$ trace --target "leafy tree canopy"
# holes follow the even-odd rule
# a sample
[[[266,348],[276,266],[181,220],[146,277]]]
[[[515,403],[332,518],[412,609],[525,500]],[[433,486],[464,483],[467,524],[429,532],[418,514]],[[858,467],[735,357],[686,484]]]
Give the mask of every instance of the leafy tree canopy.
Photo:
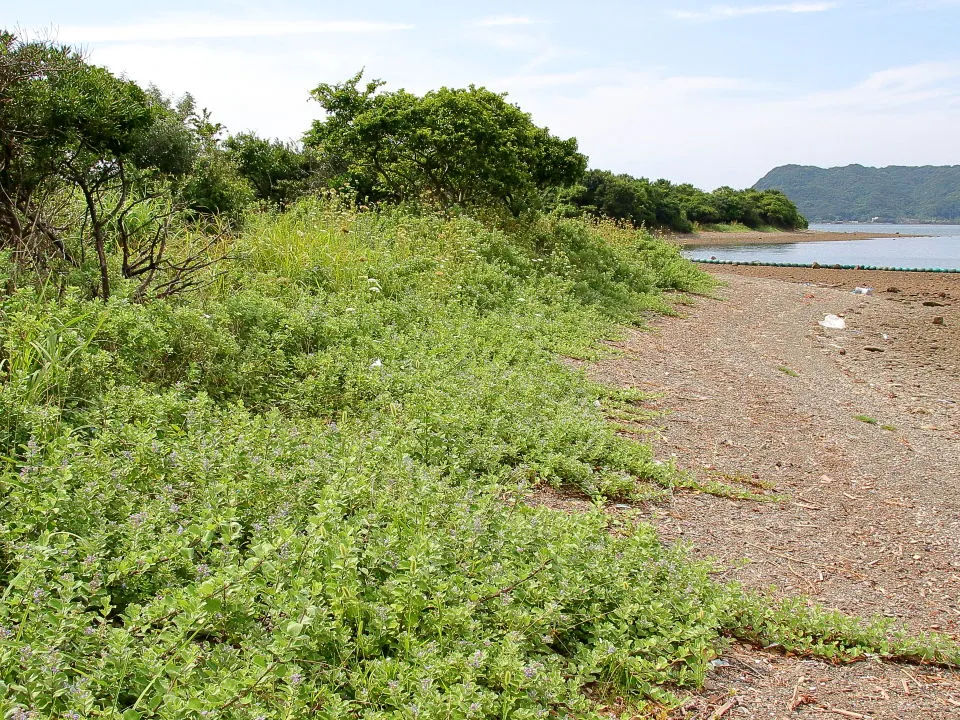
[[[793,203],[781,192],[774,190],[759,191],[754,189],[738,190],[724,186],[708,193],[687,184],[675,185],[664,179],[655,181],[602,170],[590,170],[584,174],[580,185],[568,191],[560,201],[568,213],[582,212],[628,222],[636,226],[659,227],[681,232],[691,232],[694,223],[705,225],[716,223],[741,223],[749,227],[770,226],[785,229],[804,228],[807,224]]]
[[[251,185],[258,199],[282,209],[286,207],[307,190],[312,171],[311,154],[303,151],[291,143],[261,138],[253,133],[242,133],[228,137],[224,144],[226,151],[237,167],[239,172]]]
[[[134,297],[142,297],[164,272],[177,279],[166,290],[177,287],[190,266],[164,259],[168,226],[206,146],[202,128],[189,100],[174,107],[155,90],[148,90],[87,62],[73,49],[44,42],[22,40],[7,31],[0,35],[0,248],[12,250],[17,261],[41,268],[58,261],[80,269],[84,264],[88,247],[95,252],[99,278],[92,291],[106,300],[111,294],[111,250],[118,246],[122,278],[135,281]]]
[[[463,89],[442,88],[419,96],[404,91],[380,92],[383,82],[376,80],[361,85],[362,73],[339,85],[320,84],[311,94],[327,112],[326,118],[315,122],[304,138],[307,146],[315,149],[337,183],[349,185],[363,195],[379,200],[428,200],[444,208],[456,205],[501,205],[516,213],[537,204],[541,190],[574,183],[585,170],[586,158],[578,152],[576,139],[561,140],[533,123],[531,116],[505,100],[504,95],[473,86]]]

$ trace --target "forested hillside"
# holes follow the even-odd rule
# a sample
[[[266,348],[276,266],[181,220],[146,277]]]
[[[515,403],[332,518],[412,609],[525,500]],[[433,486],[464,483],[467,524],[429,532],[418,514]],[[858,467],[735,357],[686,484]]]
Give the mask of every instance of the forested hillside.
[[[878,168],[855,165],[825,169],[813,166],[785,165],[773,169],[753,186],[759,190],[777,189],[786,194],[808,220],[815,222],[841,221],[924,222],[948,222],[960,220],[960,166],[925,166],[921,167],[893,166]]]

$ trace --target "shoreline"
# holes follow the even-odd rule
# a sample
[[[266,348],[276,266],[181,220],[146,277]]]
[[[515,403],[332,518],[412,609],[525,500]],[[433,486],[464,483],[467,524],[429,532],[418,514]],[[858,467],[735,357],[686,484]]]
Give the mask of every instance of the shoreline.
[[[750,266],[700,266],[725,282],[714,296],[689,303],[681,316],[652,318],[654,332],[632,331],[614,345],[625,352],[589,365],[589,376],[604,384],[641,389],[651,395],[641,406],[656,415],[637,435],[652,442],[657,457],[671,456],[678,467],[703,481],[738,483],[749,493],[777,495],[772,502],[735,501],[702,492],[676,492],[666,505],[651,504],[640,515],[654,524],[663,543],[683,542],[695,557],[710,561],[718,577],[776,597],[806,596],[808,601],[858,617],[883,615],[914,632],[936,631],[957,639],[960,627],[955,599],[960,595],[960,575],[955,572],[958,499],[953,491],[960,477],[960,275]],[[683,704],[685,716],[717,717],[738,697],[737,715],[746,718],[790,717],[798,707],[798,688],[809,687],[809,705],[858,718],[926,717],[944,720],[957,716],[947,705],[960,703],[960,675],[952,670],[923,684],[904,675],[900,664],[877,662],[836,665],[734,644],[709,671],[707,685]],[[830,313],[845,318],[845,329],[827,329],[818,323]],[[873,286],[870,295],[850,294],[854,286]]]
[[[698,267],[715,276],[732,275],[780,280],[789,282],[851,291],[857,287],[870,287],[873,295],[906,302],[933,301],[930,305],[932,316],[946,314],[955,331],[960,325],[960,316],[948,317],[956,314],[955,303],[960,302],[960,274],[919,271],[837,269],[830,267],[793,267],[750,265],[717,265],[706,263],[698,263]],[[960,351],[960,335],[955,345]]]
[[[765,244],[783,244],[803,242],[815,242],[857,240],[880,238],[896,238],[923,237],[916,235],[908,235],[897,233],[885,233],[818,231],[802,230],[804,231],[788,231],[766,232],[759,231],[733,232],[706,231],[687,235],[665,235],[666,239],[685,248],[690,248],[710,246]]]

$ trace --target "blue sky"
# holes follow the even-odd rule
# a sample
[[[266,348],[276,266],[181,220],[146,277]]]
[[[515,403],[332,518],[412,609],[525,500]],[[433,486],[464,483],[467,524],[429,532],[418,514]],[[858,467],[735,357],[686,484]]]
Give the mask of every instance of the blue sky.
[[[321,112],[308,93],[320,82],[339,82],[364,67],[368,77],[386,79],[389,88],[421,92],[441,86],[483,85],[503,92],[559,136],[576,136],[593,167],[694,184],[707,189],[722,185],[749,186],[776,164],[792,163],[820,165],[960,164],[960,0],[789,2],[773,0],[663,3],[657,2],[387,2],[343,3],[276,0],[272,3],[223,0],[216,2],[172,0],[154,6],[113,0],[15,2],[0,0],[6,26],[85,48],[91,60],[144,84],[152,82],[171,95],[189,91],[233,132],[247,130],[283,138],[297,138]]]

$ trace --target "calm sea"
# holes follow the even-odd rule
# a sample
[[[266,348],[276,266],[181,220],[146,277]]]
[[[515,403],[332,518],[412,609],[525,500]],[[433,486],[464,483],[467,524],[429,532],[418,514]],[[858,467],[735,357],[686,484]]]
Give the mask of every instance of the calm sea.
[[[865,265],[909,268],[950,269],[960,270],[960,225],[830,224],[811,224],[810,230],[834,232],[874,232],[886,234],[916,235],[922,237],[903,237],[842,241],[691,247],[682,252],[685,257],[698,260],[711,259],[746,262],[800,263],[805,264],[818,263],[822,265]]]

